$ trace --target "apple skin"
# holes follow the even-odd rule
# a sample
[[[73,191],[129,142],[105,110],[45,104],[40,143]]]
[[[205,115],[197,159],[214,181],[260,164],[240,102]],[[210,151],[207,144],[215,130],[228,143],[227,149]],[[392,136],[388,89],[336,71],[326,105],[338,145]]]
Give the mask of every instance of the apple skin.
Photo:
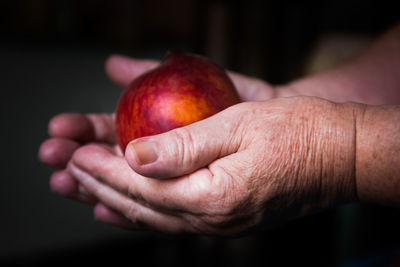
[[[118,104],[116,114],[116,125],[117,141],[123,152],[129,142],[137,138],[163,133],[176,128],[181,127],[206,118],[240,102],[236,89],[232,82],[223,69],[205,57],[193,54],[168,52],[158,67],[145,73],[134,80],[123,93]]]

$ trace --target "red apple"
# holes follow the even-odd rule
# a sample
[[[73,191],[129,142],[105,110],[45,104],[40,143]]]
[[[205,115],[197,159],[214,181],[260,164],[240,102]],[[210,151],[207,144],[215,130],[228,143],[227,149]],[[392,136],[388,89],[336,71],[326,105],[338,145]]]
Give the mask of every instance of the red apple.
[[[183,53],[173,53],[169,52],[158,67],[136,78],[124,92],[119,101],[116,114],[116,123],[117,141],[123,152],[128,143],[136,138],[158,134],[199,121],[225,109],[230,106],[240,102],[237,92],[232,82],[223,69],[203,56]]]

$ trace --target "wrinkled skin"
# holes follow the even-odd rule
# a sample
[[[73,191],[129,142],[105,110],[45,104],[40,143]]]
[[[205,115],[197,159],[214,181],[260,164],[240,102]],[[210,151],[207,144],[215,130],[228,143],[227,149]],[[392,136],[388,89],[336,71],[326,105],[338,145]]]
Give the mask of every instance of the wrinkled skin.
[[[105,114],[61,114],[52,119],[49,125],[49,133],[53,137],[43,143],[40,150],[40,156],[43,161],[60,169],[53,174],[50,181],[52,190],[62,195],[95,205],[95,215],[98,220],[126,228],[151,229],[167,232],[191,232],[213,234],[235,234],[251,228],[263,222],[269,225],[279,221],[303,215],[338,202],[344,202],[355,198],[352,175],[344,170],[343,181],[339,182],[332,180],[338,178],[332,173],[321,175],[321,171],[325,166],[308,167],[308,165],[320,161],[322,150],[334,149],[327,146],[316,150],[304,141],[322,137],[326,132],[323,123],[326,119],[321,113],[339,117],[345,114],[334,104],[320,99],[296,97],[238,104],[208,119],[160,136],[158,146],[174,143],[166,140],[176,139],[185,142],[185,147],[169,145],[168,151],[174,151],[175,155],[165,155],[164,159],[149,167],[137,165],[133,156],[128,151],[125,158],[115,143],[114,116]],[[109,76],[119,85],[125,86],[130,80],[155,64],[149,61],[140,62],[113,56],[106,64]],[[271,86],[261,81],[236,74],[230,74],[244,101],[269,99],[278,94]],[[162,180],[145,178],[156,176],[163,178],[176,177]],[[203,147],[201,156],[196,151],[199,146]],[[336,191],[345,191],[338,199]],[[343,127],[339,131],[347,130],[345,121]],[[353,142],[349,133],[348,142]],[[328,176],[333,178],[322,180]]]
[[[240,104],[226,110],[207,120],[157,136],[151,137],[162,148],[159,160],[150,166],[138,166],[132,154],[126,153],[127,160],[136,172],[132,170],[123,157],[119,156],[112,147],[93,145],[84,146],[75,152],[68,167],[69,172],[92,194],[107,206],[126,216],[136,229],[153,229],[170,233],[189,232],[208,234],[237,234],[263,222],[268,224],[304,215],[322,208],[355,199],[354,175],[346,165],[342,169],[324,165],[324,161],[334,161],[334,153],[342,153],[336,149],[342,149],[351,153],[352,134],[349,126],[349,135],[342,139],[341,135],[345,127],[330,126],[329,137],[349,142],[349,146],[337,147],[331,144],[317,144],[312,140],[318,140],[326,134],[320,117],[311,121],[303,119],[311,117],[308,113],[320,108],[328,108],[335,109],[334,105],[317,99],[301,98],[293,98],[264,102]],[[154,177],[155,173],[159,178],[176,177],[171,179],[150,179],[142,176]],[[172,162],[169,152],[177,155]],[[303,105],[307,107],[313,106],[311,110],[303,110]],[[201,145],[201,155],[195,153]]]
[[[58,169],[50,179],[51,188],[60,195],[94,205],[95,217],[100,221],[121,227],[141,230],[148,229],[171,233],[186,232],[226,235],[242,233],[260,225],[269,226],[339,204],[356,200],[399,204],[398,135],[399,107],[400,99],[399,60],[400,26],[397,25],[372,44],[366,51],[343,66],[275,88],[263,81],[232,73],[230,75],[244,103],[237,104],[205,120],[159,135],[133,140],[124,155],[115,144],[114,118],[112,114],[62,114],[55,117],[49,123],[50,138],[41,145],[39,155],[42,161]],[[114,55],[106,63],[107,73],[114,82],[125,88],[132,79],[155,66],[157,62],[136,60]],[[153,151],[152,161],[140,161],[140,148],[148,154]],[[353,101],[381,106],[370,106],[352,103],[340,104],[347,101]],[[315,97],[300,97],[296,95],[318,96],[338,103],[334,103]]]

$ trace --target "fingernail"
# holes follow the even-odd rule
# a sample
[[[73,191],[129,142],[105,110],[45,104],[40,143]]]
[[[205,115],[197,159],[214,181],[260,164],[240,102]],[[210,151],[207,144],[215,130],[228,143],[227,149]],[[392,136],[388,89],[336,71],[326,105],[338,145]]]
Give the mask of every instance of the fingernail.
[[[154,162],[158,159],[158,155],[154,143],[150,141],[141,141],[137,142],[129,143],[129,147],[135,157],[136,160],[139,165],[144,165],[149,164]]]

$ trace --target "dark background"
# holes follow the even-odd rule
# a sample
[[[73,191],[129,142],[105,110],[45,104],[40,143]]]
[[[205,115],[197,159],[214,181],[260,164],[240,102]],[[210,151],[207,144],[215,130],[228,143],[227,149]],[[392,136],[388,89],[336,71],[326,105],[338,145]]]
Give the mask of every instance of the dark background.
[[[399,247],[399,209],[367,205],[353,204],[294,221],[270,231],[234,239],[192,236],[167,236],[162,234],[129,232],[95,222],[90,207],[60,197],[49,191],[48,180],[53,169],[38,162],[37,152],[40,143],[47,138],[47,123],[50,118],[59,112],[113,112],[121,90],[107,80],[103,66],[105,59],[114,52],[140,58],[160,59],[169,50],[180,50],[206,55],[226,68],[249,75],[256,76],[276,84],[282,84],[318,69],[318,57],[314,55],[327,43],[335,50],[354,51],[398,20],[398,10],[388,1],[321,1],[317,4],[305,1],[211,1],[189,0],[108,1],[50,0],[0,1],[0,52],[1,138],[2,144],[0,190],[0,264],[27,265],[91,263],[121,263],[172,266],[182,264],[190,266],[207,265],[268,265],[301,264],[327,266],[368,258],[370,262],[387,257]],[[321,52],[323,58],[332,57]]]

